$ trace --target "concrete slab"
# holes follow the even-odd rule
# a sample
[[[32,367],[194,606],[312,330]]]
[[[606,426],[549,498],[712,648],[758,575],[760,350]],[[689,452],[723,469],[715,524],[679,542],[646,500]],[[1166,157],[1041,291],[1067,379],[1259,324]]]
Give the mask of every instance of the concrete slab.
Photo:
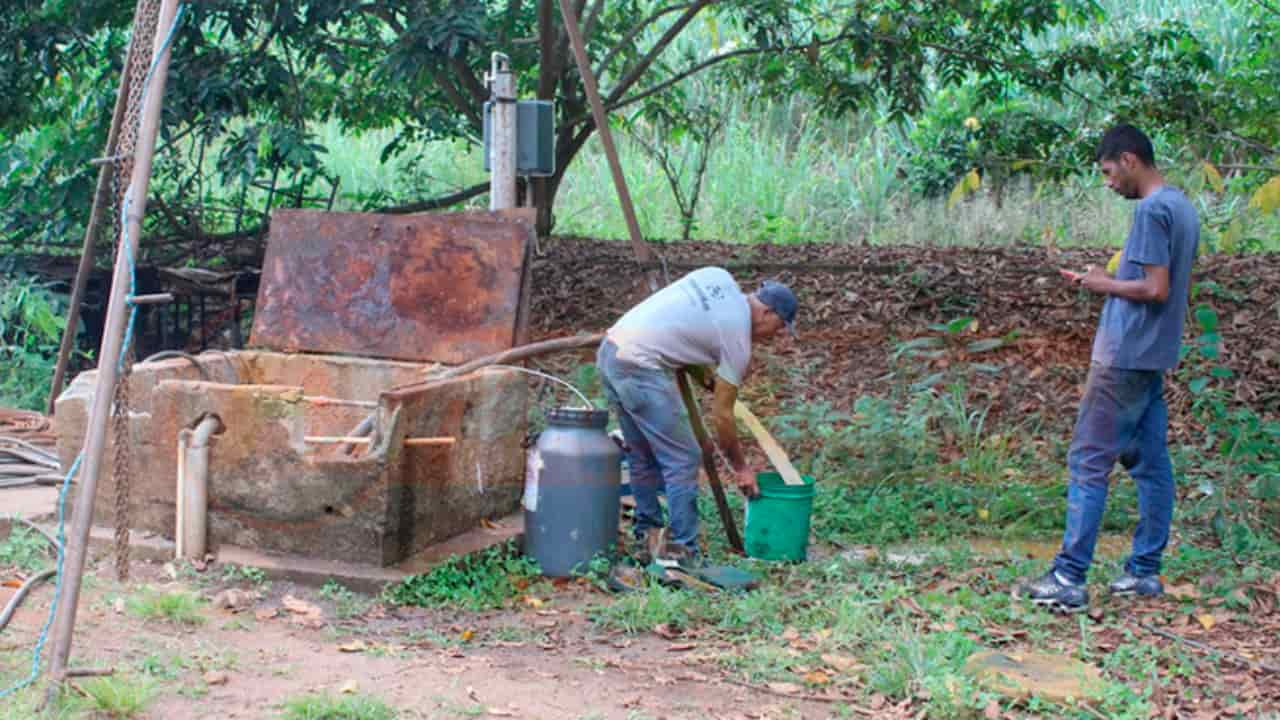
[[[483,551],[511,540],[519,540],[523,532],[523,515],[518,513],[485,524],[441,543],[429,546],[395,567],[385,567],[291,555],[268,554],[246,548],[224,544],[215,551],[215,562],[255,568],[263,571],[267,578],[318,587],[331,579],[357,592],[376,594],[387,584],[397,582],[411,575],[424,573],[455,555],[462,556]],[[152,533],[130,530],[130,552],[133,559],[161,563],[172,561],[175,554],[175,543]],[[51,534],[56,534],[56,491],[51,498],[24,500],[22,517],[33,521]],[[94,562],[110,557],[114,550],[114,529],[94,526],[91,530],[89,557]],[[11,524],[7,493],[5,515],[0,517],[0,538],[9,534]]]
[[[14,516],[31,521],[38,522],[48,519],[56,519],[56,513],[59,488],[51,486],[30,486],[24,487],[0,489],[0,516]]]

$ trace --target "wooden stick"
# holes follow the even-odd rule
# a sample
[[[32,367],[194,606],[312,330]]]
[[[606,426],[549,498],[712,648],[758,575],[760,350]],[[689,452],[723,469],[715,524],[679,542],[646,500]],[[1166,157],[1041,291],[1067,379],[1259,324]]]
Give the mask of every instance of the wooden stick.
[[[369,437],[336,436],[304,436],[304,442],[311,443],[339,443],[368,444],[373,440]]]
[[[716,468],[714,456],[708,453],[702,453],[703,464],[708,477],[716,504],[730,547],[739,554],[745,554],[743,542],[730,509]],[[676,370],[676,379],[686,408],[695,437],[701,447],[705,447],[709,444],[707,432],[703,425],[698,407],[695,401],[687,374],[684,370]]]
[[[428,437],[406,438],[403,443],[406,446],[447,446],[456,444],[456,437]]]
[[[746,425],[766,454],[772,464],[787,485],[804,485],[803,480],[790,461],[786,452],[752,412],[740,401],[736,401],[734,407],[734,415]]]

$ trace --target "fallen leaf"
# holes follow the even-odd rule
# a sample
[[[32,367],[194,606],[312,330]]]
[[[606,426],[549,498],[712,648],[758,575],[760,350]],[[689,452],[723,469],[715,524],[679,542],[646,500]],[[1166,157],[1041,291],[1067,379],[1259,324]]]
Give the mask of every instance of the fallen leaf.
[[[804,674],[803,679],[807,684],[819,686],[829,684],[831,681],[831,677],[821,670],[815,670]]]
[[[514,711],[498,708],[487,708],[486,713],[491,716],[508,717],[514,717],[516,713]]]
[[[257,620],[262,621],[272,619],[278,616],[279,612],[278,608],[261,608],[256,610],[254,614]]]
[[[1196,618],[1204,629],[1207,631],[1212,629],[1216,623],[1215,617],[1211,614],[1198,614]]]
[[[113,603],[113,609],[116,614],[124,614],[126,606],[124,598],[117,598]]]
[[[1194,585],[1188,584],[1183,584],[1179,585],[1171,585],[1166,587],[1165,592],[1168,595],[1178,599],[1197,599],[1201,597],[1200,592],[1196,589]]]
[[[341,694],[353,694],[357,692],[358,686],[357,682],[354,680],[348,680],[340,687],[338,692]]]
[[[666,651],[673,652],[678,652],[691,650],[697,647],[695,643],[676,643],[668,646]]]
[[[20,588],[24,582],[17,578],[8,578],[3,583],[3,587],[14,588]]]
[[[803,688],[799,685],[793,683],[781,682],[769,682],[766,686],[771,690],[776,693],[793,695],[802,692]]]
[[[838,671],[843,672],[849,672],[863,669],[866,666],[858,662],[856,658],[850,656],[837,654],[824,654],[819,657],[826,664]]]
[[[787,626],[781,636],[782,640],[791,641],[797,640],[800,636],[799,632],[793,627]]]
[[[478,696],[473,686],[466,686],[466,695],[474,701],[479,702]]]
[[[358,639],[347,643],[338,645],[338,651],[345,653],[356,653],[363,652],[369,648],[364,641]]]
[[[665,623],[654,625],[653,632],[656,634],[666,639],[673,639],[679,637],[680,633],[678,629],[672,627]]]
[[[217,686],[226,685],[229,681],[229,675],[224,672],[219,672],[211,671],[204,674],[203,678],[206,684],[213,686]]]
[[[460,637],[463,642],[470,642],[473,638],[475,634],[475,631],[471,629],[467,629],[461,633]]]
[[[322,612],[320,608],[315,605],[299,599],[291,595],[285,595],[282,599],[281,603],[285,609],[294,614],[312,616],[321,616]]]
[[[531,596],[525,596],[523,600],[526,605],[533,608],[540,608],[544,605],[544,601],[539,598]]]

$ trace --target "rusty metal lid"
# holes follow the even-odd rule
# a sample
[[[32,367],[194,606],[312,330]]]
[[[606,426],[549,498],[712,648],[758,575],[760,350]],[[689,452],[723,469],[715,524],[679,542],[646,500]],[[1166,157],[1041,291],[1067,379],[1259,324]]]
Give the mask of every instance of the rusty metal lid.
[[[525,252],[532,228],[524,221],[481,213],[394,215],[281,209],[273,212],[250,345],[286,352],[297,351],[452,364],[510,348],[514,342]]]

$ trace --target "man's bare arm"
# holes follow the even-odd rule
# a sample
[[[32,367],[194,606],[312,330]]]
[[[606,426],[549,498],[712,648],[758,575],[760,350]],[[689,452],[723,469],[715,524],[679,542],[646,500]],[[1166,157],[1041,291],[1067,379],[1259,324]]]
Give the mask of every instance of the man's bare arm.
[[[1085,274],[1081,274],[1063,271],[1064,276],[1095,293],[1113,295],[1141,303],[1156,303],[1165,301],[1169,293],[1169,267],[1160,265],[1143,265],[1145,277],[1133,280],[1119,280],[1110,276],[1100,266],[1090,266]]]

